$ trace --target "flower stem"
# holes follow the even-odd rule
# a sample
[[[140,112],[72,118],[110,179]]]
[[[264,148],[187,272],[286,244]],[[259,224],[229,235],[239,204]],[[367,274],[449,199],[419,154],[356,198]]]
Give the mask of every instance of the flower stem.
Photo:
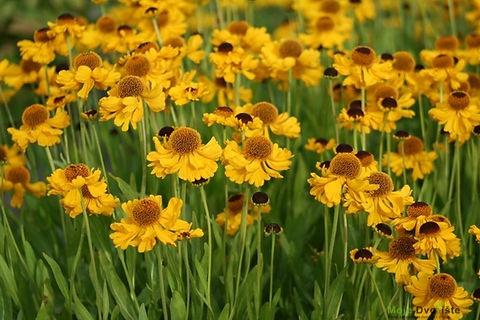
[[[361,89],[361,109],[363,113],[364,114],[365,114],[366,104],[366,90],[363,86]],[[363,124],[361,124],[361,144],[362,150],[367,150],[366,143],[366,135],[365,128]]]
[[[146,163],[147,149],[147,145],[145,117],[142,117],[141,123],[141,127],[140,138],[142,146],[142,157],[141,155],[142,164],[141,162],[142,172],[141,188],[140,192],[141,196],[145,196],[146,191],[147,177],[147,167]]]
[[[271,245],[270,264],[270,275],[269,294],[269,305],[271,308],[272,303],[273,291],[273,281],[274,261],[275,241],[276,234],[272,232],[271,237],[272,235]]]
[[[211,225],[212,223],[209,210],[205,191],[204,186],[200,186],[200,190],[202,202],[204,207],[205,214],[207,226],[207,231],[208,251],[207,256],[208,254],[207,271],[207,289],[206,296],[207,306],[210,311],[211,309],[211,284],[212,262],[212,229]]]
[[[336,108],[334,99],[333,86],[333,81],[329,79],[328,84],[328,88],[329,92],[331,109],[332,109],[333,122],[335,125],[335,138],[336,143],[339,143],[339,127],[338,123],[336,119],[337,117],[336,112]]]
[[[168,320],[168,313],[165,288],[164,274],[163,270],[164,268],[163,264],[163,260],[160,249],[160,245],[156,245],[158,246],[155,246],[155,253],[157,258],[159,277],[160,292],[162,304],[163,318],[164,320]]]
[[[260,312],[261,300],[262,294],[261,279],[263,272],[263,256],[261,246],[263,232],[262,231],[262,225],[261,206],[258,206],[257,209],[257,280],[256,284],[257,288],[257,297],[256,295],[257,300],[255,305],[256,307],[256,318],[260,320]]]
[[[4,93],[2,85],[0,85],[0,97],[2,100],[5,107],[6,112],[8,117],[10,126],[13,127],[14,127],[14,123],[12,115],[10,111],[10,109],[6,98]]]
[[[372,283],[377,294],[385,319],[389,319],[389,318],[385,304],[382,297],[382,293],[381,293],[377,284],[374,276],[372,272],[371,267],[370,265],[367,265],[366,268],[372,281]]]

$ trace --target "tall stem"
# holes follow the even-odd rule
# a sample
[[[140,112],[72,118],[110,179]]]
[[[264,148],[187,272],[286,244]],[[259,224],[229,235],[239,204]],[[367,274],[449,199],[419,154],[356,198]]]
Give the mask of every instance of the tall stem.
[[[208,254],[207,273],[207,286],[206,299],[209,311],[211,308],[211,284],[212,262],[212,229],[211,225],[212,223],[209,210],[205,191],[203,185],[200,188],[201,197],[204,208],[207,226],[207,231],[208,251],[207,256]]]

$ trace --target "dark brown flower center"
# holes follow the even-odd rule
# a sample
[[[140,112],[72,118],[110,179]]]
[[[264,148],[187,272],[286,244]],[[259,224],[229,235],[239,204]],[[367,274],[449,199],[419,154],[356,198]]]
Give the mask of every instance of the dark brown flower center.
[[[148,42],[144,42],[137,46],[137,47],[135,50],[136,53],[144,53],[148,51],[152,48],[154,48],[157,52],[159,49],[159,48],[157,44],[155,42],[147,41]]]
[[[432,67],[435,68],[441,68],[445,69],[448,68],[452,68],[454,65],[454,59],[452,56],[444,54],[440,54],[433,59],[432,63]]]
[[[294,40],[285,40],[280,44],[279,49],[279,53],[280,57],[284,58],[289,57],[298,58],[302,52],[303,50],[302,46],[298,41]]]
[[[453,51],[459,48],[460,44],[460,43],[457,37],[453,36],[441,36],[436,39],[435,44],[435,48],[438,50]]]
[[[118,93],[120,98],[131,97],[140,96],[142,93],[144,89],[144,85],[142,80],[138,77],[133,75],[127,75],[119,81],[118,86]]]
[[[369,250],[365,248],[361,248],[363,249],[359,249],[354,255],[355,260],[361,259],[364,260],[369,260],[373,258],[373,253]]]
[[[102,65],[102,60],[100,56],[97,53],[93,52],[88,52],[86,53],[82,53],[76,56],[74,60],[74,69],[76,70],[81,66],[83,65],[88,67],[92,70]]]
[[[252,116],[247,113],[240,113],[235,116],[236,119],[242,122],[242,124],[248,124],[249,122],[253,122],[253,120]]]
[[[258,191],[253,194],[251,199],[253,204],[259,206],[263,206],[268,204],[269,200],[269,196],[264,192]]]
[[[373,154],[367,151],[361,150],[356,153],[355,156],[360,159],[361,163],[363,167],[367,167],[374,162],[374,158]]]
[[[405,260],[410,258],[414,258],[416,256],[415,249],[413,245],[417,242],[415,239],[409,236],[401,236],[392,240],[389,244],[389,252],[392,258],[397,259]]]
[[[382,107],[388,110],[390,110],[394,109],[398,107],[397,101],[395,98],[389,97],[387,97],[382,99],[381,104]]]
[[[181,48],[185,46],[185,42],[183,38],[179,37],[173,37],[164,41],[163,45],[166,46],[170,46],[174,48]]]
[[[201,144],[201,137],[199,132],[194,129],[186,127],[181,127],[175,129],[171,134],[169,140],[172,149],[176,152],[182,155],[191,153],[197,149]]]
[[[354,155],[350,153],[338,153],[330,162],[330,169],[332,173],[338,175],[343,176],[350,179],[354,179],[360,174],[362,166],[361,161]]]
[[[227,30],[231,33],[237,35],[245,35],[249,27],[249,26],[248,22],[244,21],[235,21],[233,22],[232,22],[228,25]]]
[[[161,12],[159,12],[161,13],[157,16],[156,21],[159,28],[165,27],[168,24],[169,20],[169,12],[165,10]]]
[[[394,59],[392,65],[394,69],[403,72],[410,72],[414,71],[415,67],[415,61],[411,54],[405,51],[401,51],[393,54]]]
[[[228,207],[229,213],[237,213],[242,211],[244,199],[244,195],[239,193],[231,196],[228,199]]]
[[[140,77],[145,76],[147,75],[151,68],[151,66],[150,62],[146,57],[145,55],[141,54],[137,54],[129,58],[125,64],[125,71],[127,75],[132,75]]]
[[[34,33],[33,38],[35,42],[47,42],[52,40],[56,37],[51,33],[49,31],[51,30],[47,27],[36,30]]]
[[[247,158],[252,159],[260,160],[264,160],[270,156],[273,150],[273,145],[271,141],[267,138],[263,136],[255,136],[246,139],[244,147],[244,151]]]
[[[257,117],[261,119],[264,124],[270,124],[274,122],[277,118],[278,116],[278,111],[277,107],[272,104],[268,102],[259,102],[254,105],[252,109],[252,115]]]
[[[6,176],[6,180],[10,181],[15,184],[15,183],[19,183],[24,185],[30,181],[30,174],[28,170],[23,166],[13,166],[7,171]]]
[[[450,94],[448,98],[448,103],[452,109],[458,110],[462,110],[466,108],[470,103],[470,99],[469,95],[465,92],[461,91],[455,91],[451,93]]]
[[[404,154],[407,155],[412,155],[420,153],[425,150],[424,149],[424,145],[423,141],[419,138],[415,136],[410,136],[410,138],[406,140],[404,140],[403,145]],[[398,147],[398,152],[401,153],[401,148],[400,143]]]
[[[29,127],[34,128],[39,125],[45,123],[49,116],[48,110],[42,105],[38,104],[33,104],[25,109],[22,115],[22,123]]]
[[[453,297],[457,288],[457,284],[455,279],[450,275],[446,273],[440,273],[433,276],[430,280],[429,288],[430,292],[435,298],[446,299]]]
[[[20,63],[21,68],[25,73],[36,72],[40,70],[42,66],[42,65],[31,60],[28,60],[22,59]]]
[[[117,28],[117,24],[114,19],[111,16],[105,15],[103,16],[102,16],[97,20],[96,25],[97,29],[102,33],[111,33],[115,32]]]
[[[222,42],[218,47],[218,52],[227,53],[233,51],[234,48],[232,44],[228,42]]]
[[[325,0],[321,2],[321,5],[320,10],[324,12],[334,14],[339,12],[341,8],[339,2],[335,0]]]
[[[379,87],[378,87],[376,91],[375,92],[375,97],[376,101],[377,101],[383,98],[392,98],[396,99],[398,96],[398,92],[394,87],[387,85],[383,85]]]
[[[368,66],[372,65],[374,61],[376,56],[374,51],[372,48],[365,46],[360,46],[353,49],[351,56],[352,61],[357,65],[362,66]]]
[[[86,177],[90,176],[90,171],[88,167],[84,164],[71,164],[66,167],[64,172],[66,177],[67,181],[71,182],[72,181],[79,176]]]
[[[214,114],[215,114],[219,116],[225,117],[225,118],[230,116],[234,114],[234,112],[230,107],[224,106],[218,106],[214,112]]]
[[[384,223],[380,223],[375,225],[375,230],[379,233],[388,237],[390,237],[392,234],[392,230],[389,225],[388,225]]]
[[[421,225],[420,229],[419,230],[420,233],[426,235],[433,235],[439,232],[440,231],[440,227],[436,222],[432,221],[428,221]]]
[[[393,190],[394,187],[393,182],[391,178],[388,174],[381,172],[376,172],[371,174],[368,178],[369,183],[372,184],[376,184],[380,186],[377,190],[371,191],[371,195],[374,197],[378,197],[383,196],[390,194]]]
[[[471,49],[480,47],[480,34],[474,33],[472,33],[467,35],[465,40],[467,48]]]
[[[75,18],[72,14],[66,13],[59,15],[56,20],[56,23],[59,25],[67,25],[75,23]]]
[[[138,225],[143,226],[147,226],[151,225],[160,219],[161,209],[157,202],[151,199],[140,199],[135,205],[132,209],[132,216],[134,220]]]
[[[408,217],[412,218],[416,218],[423,215],[424,216],[428,216],[432,215],[432,207],[426,203],[424,202],[416,202],[407,207],[407,213]]]
[[[334,20],[330,17],[326,16],[324,16],[317,19],[316,22],[315,26],[318,31],[323,32],[329,31],[334,29],[335,25],[335,24]]]

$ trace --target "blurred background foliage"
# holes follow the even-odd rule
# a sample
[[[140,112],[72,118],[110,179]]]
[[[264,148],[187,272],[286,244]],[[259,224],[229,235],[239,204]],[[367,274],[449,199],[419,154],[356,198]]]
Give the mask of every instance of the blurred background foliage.
[[[91,0],[2,0],[0,6],[0,57],[15,61],[20,61],[20,56],[16,44],[19,40],[26,39],[32,39],[35,30],[46,26],[48,21],[54,22],[57,16],[63,13],[71,13],[75,15],[83,15],[89,19],[98,15],[98,7],[91,5]]]

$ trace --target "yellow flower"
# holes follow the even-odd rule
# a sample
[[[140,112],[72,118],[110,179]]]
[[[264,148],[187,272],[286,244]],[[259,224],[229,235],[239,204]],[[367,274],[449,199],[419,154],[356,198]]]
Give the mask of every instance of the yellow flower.
[[[93,52],[88,52],[76,56],[74,60],[74,70],[64,70],[60,71],[56,79],[57,83],[61,84],[63,89],[77,92],[78,97],[86,101],[91,90],[95,87],[101,90],[105,90],[110,87],[114,86],[119,79],[121,75],[112,69],[106,68],[102,66],[102,60],[100,56]]]
[[[428,220],[432,215],[432,207],[428,204],[424,202],[419,201],[411,204],[407,208],[407,217],[401,217],[397,218],[392,221],[392,225],[393,225],[398,229],[409,231],[415,230],[413,231],[418,235],[420,226]]]
[[[270,42],[271,38],[265,27],[256,28],[249,25],[248,22],[242,20],[240,21],[234,21],[229,23],[226,30],[214,30],[213,33],[211,42],[214,46],[218,46],[224,42],[229,42],[237,46],[239,46],[254,54],[259,54],[264,44]]]
[[[333,139],[333,138],[329,140],[322,138],[308,138],[307,143],[304,147],[306,150],[313,151],[320,154],[326,151],[327,150],[332,150],[336,145],[335,139]]]
[[[433,272],[436,267],[435,261],[430,259],[427,260],[418,258],[414,246],[416,241],[413,237],[407,236],[399,236],[399,237],[392,239],[389,244],[389,248],[388,252],[383,252],[378,250],[374,253],[379,257],[376,263],[376,267],[381,268],[387,272],[395,274],[395,281],[399,284],[407,284],[411,283],[412,273],[416,273],[422,271],[429,274],[433,274]]]
[[[357,263],[368,263],[373,262],[373,261],[378,259],[378,255],[377,257],[373,252],[373,248],[371,247],[368,247],[360,249],[356,248],[352,250],[349,252],[350,258],[353,262]]]
[[[252,54],[250,54],[240,47],[236,47],[229,42],[223,42],[215,48],[215,52],[209,54],[209,61],[214,65],[216,78],[217,77],[223,78],[227,83],[234,83],[237,74],[243,74],[248,79],[252,81],[255,77],[254,71],[257,67],[259,62]]]
[[[86,212],[90,214],[101,214],[107,216],[113,215],[114,209],[118,207],[118,199],[107,193],[107,185],[104,178],[100,178],[101,171],[88,168],[85,164],[72,164],[63,169],[57,169],[47,178],[49,191],[47,195],[59,195],[62,197],[60,202],[65,209],[67,215],[74,218],[83,212],[82,207],[85,207]]]
[[[266,136],[254,136],[246,139],[242,148],[234,141],[226,141],[226,145],[223,156],[225,165],[225,175],[232,181],[239,184],[246,182],[259,187],[272,178],[283,178],[279,171],[287,170],[291,164],[292,153],[288,149],[279,147],[276,143],[272,143]]]
[[[226,233],[231,236],[235,235],[239,229],[241,224],[242,216],[242,212],[244,200],[244,194],[236,194],[229,197],[227,205],[227,209],[217,215],[215,219],[216,223],[224,229],[226,224]],[[252,204],[249,199],[248,208],[248,212],[246,222],[246,226],[252,225],[256,219],[257,215],[257,209],[252,210]],[[268,213],[271,209],[270,205],[266,205],[261,208],[261,213]]]
[[[368,213],[367,224],[369,226],[383,222],[389,222],[394,219],[401,217],[404,207],[413,203],[414,201],[411,195],[412,191],[408,185],[403,186],[400,190],[394,192],[394,186],[391,177],[382,172],[374,172],[367,177],[368,182],[372,185],[378,185],[377,189],[369,192],[362,203],[360,205],[363,207],[364,211]]]
[[[368,182],[359,179],[362,172],[362,164],[359,158],[351,153],[337,153],[328,164],[326,168],[320,168],[323,176],[320,176],[315,173],[311,173],[311,177],[306,181],[311,185],[310,195],[314,196],[316,200],[330,207],[340,204],[344,191],[351,192],[356,192],[360,196],[369,186]],[[316,167],[319,167],[318,162]]]
[[[46,186],[44,182],[38,181],[40,182],[30,183],[31,176],[29,170],[24,166],[20,164],[16,164],[2,168],[4,177],[0,177],[0,190],[5,191],[9,191],[13,190],[13,195],[10,201],[10,207],[22,208],[24,197],[26,192],[30,193],[37,197],[45,195],[46,190]]]
[[[327,14],[312,19],[308,22],[307,29],[307,34],[299,34],[299,41],[301,42],[310,48],[314,49],[323,48],[335,48],[342,49],[346,40],[349,39],[351,31],[353,27],[353,23],[352,19],[343,15],[339,15],[333,16],[327,13]]]
[[[22,40],[17,43],[21,55],[23,59],[27,59],[42,65],[46,65],[52,62],[55,58],[57,53],[65,56],[68,54],[68,50],[64,35],[55,33],[54,31],[47,27],[35,31],[33,37],[34,41],[28,40]]]
[[[208,179],[213,177],[218,167],[216,162],[222,154],[222,150],[215,137],[212,137],[208,143],[203,145],[199,132],[194,129],[187,127],[179,127],[174,129],[166,141],[161,142],[156,136],[153,139],[155,146],[155,151],[150,152],[147,156],[147,160],[151,162],[148,166],[153,168],[151,173],[160,178],[164,178],[168,174],[178,173],[180,179],[192,182],[201,178]]]
[[[392,65],[392,61],[380,61],[372,48],[365,46],[360,46],[353,49],[349,57],[348,57],[343,53],[336,53],[333,58],[334,60],[333,66],[338,72],[341,75],[347,76],[343,81],[343,85],[353,85],[357,88],[367,88],[379,83],[391,77]]]
[[[430,174],[433,170],[433,162],[438,156],[435,151],[430,151],[428,152],[424,150],[424,144],[422,140],[415,136],[410,136],[408,139],[400,141],[398,145],[398,152],[391,152],[388,156],[386,153],[383,157],[383,165],[387,166],[389,160],[392,171],[398,176],[402,175],[403,170],[411,170],[413,181],[420,179],[424,179],[425,175]]]
[[[47,23],[50,29],[54,31],[58,35],[62,35],[70,37],[71,45],[74,46],[74,41],[81,36],[85,28],[85,26],[81,20],[76,18],[72,15],[68,13],[65,13],[58,16],[55,23],[49,22]]]
[[[480,109],[478,106],[478,100],[475,98],[471,98],[467,92],[461,91],[454,91],[449,94],[447,101],[443,103],[437,103],[435,107],[429,110],[429,115],[441,124],[445,125],[444,130],[449,133],[450,139],[455,140],[462,144],[470,138],[474,127],[480,124]]]
[[[7,145],[0,145],[0,165],[4,167],[3,168],[5,171],[9,166],[14,165],[18,165],[22,166],[26,164],[26,160],[24,155],[18,145],[14,145],[10,147]]]
[[[413,301],[415,316],[419,318],[430,318],[431,314],[435,312],[433,319],[450,319],[455,320],[463,318],[464,314],[471,312],[468,308],[474,303],[466,290],[462,287],[458,286],[456,280],[450,274],[444,273],[439,273],[434,275],[421,272],[416,276],[412,276],[411,283],[404,287],[406,291],[413,295]]]
[[[122,208],[127,215],[127,218],[122,218],[120,222],[114,222],[110,226],[114,232],[110,235],[115,247],[119,247],[123,250],[126,250],[128,246],[136,247],[140,253],[152,250],[155,245],[157,240],[166,245],[176,246],[176,241],[181,240],[190,236],[199,237],[203,236],[203,231],[196,229],[190,232],[191,224],[179,218],[183,204],[182,200],[174,197],[170,199],[166,208],[162,209],[162,196],[158,195],[151,195],[145,198],[132,200],[122,203]]]
[[[459,256],[461,252],[460,243],[460,239],[453,233],[454,227],[444,222],[427,221],[421,225],[415,236],[417,241],[414,246],[418,253],[422,254],[434,259],[436,253],[445,263],[447,260],[447,255],[451,258]]]
[[[70,118],[65,110],[61,109],[57,109],[54,116],[51,117],[46,107],[40,104],[33,104],[25,109],[22,115],[22,124],[19,129],[13,128],[7,128],[8,133],[10,133],[14,142],[15,142],[24,152],[30,143],[37,143],[41,146],[51,146],[60,142],[60,135],[64,132],[60,129],[63,129],[70,125]]]
[[[196,72],[195,70],[186,72],[176,85],[170,88],[168,92],[169,95],[175,103],[177,105],[183,105],[189,102],[194,101],[198,101],[204,96],[208,94],[208,90],[205,83],[201,82],[194,82],[192,81],[195,76]]]
[[[471,225],[469,229],[468,230],[469,233],[475,236],[476,241],[480,243],[480,228],[479,228],[475,225]]]
[[[286,112],[280,113],[277,107],[270,102],[262,101],[253,105],[247,104],[243,107],[239,107],[235,110],[238,112],[250,114],[255,118],[259,118],[263,124],[263,131],[255,130],[246,130],[246,136],[264,135],[269,138],[269,130],[276,135],[285,136],[291,138],[295,138],[300,135],[301,127],[296,117],[291,116]]]
[[[323,68],[320,64],[320,55],[319,51],[312,49],[304,49],[298,40],[287,40],[270,42],[265,44],[262,49],[261,58],[262,65],[265,66],[269,73],[269,76],[275,81],[280,81],[282,89],[287,90],[289,85],[289,73],[291,73],[293,79],[301,80],[307,86],[313,86],[318,85],[319,81],[323,74]]]
[[[165,94],[161,85],[153,87],[146,86],[143,80],[136,76],[129,75],[121,79],[117,85],[108,91],[108,97],[104,97],[99,100],[100,107],[99,111],[102,116],[99,120],[104,121],[114,119],[114,125],[121,127],[121,131],[128,131],[130,124],[134,130],[137,128],[137,123],[141,121],[144,115],[143,101],[145,101],[149,108],[154,112],[158,112],[165,109]]]

